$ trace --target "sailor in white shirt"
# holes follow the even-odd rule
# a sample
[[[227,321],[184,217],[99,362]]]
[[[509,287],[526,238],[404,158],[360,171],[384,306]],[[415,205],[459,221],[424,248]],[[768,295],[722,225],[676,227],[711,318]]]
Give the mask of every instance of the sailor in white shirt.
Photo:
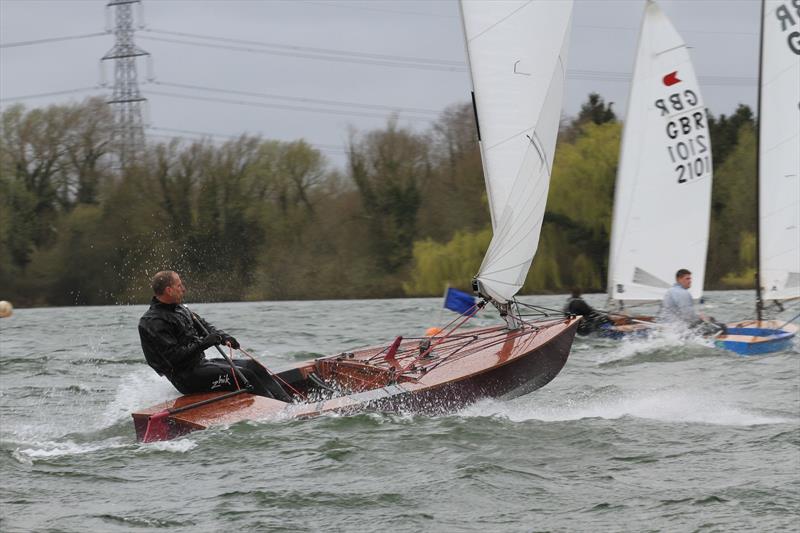
[[[681,322],[690,327],[695,325],[701,321],[707,320],[707,317],[697,313],[694,307],[694,303],[691,295],[688,289],[691,287],[692,280],[691,271],[684,269],[679,269],[676,274],[676,283],[668,290],[663,299],[660,313],[659,320],[663,322]]]
[[[713,317],[708,317],[701,313],[696,312],[689,289],[692,282],[691,272],[686,269],[679,269],[676,274],[676,283],[668,290],[663,299],[659,318],[659,322],[679,323],[702,335],[710,335],[722,332],[726,329],[724,325],[715,321]]]

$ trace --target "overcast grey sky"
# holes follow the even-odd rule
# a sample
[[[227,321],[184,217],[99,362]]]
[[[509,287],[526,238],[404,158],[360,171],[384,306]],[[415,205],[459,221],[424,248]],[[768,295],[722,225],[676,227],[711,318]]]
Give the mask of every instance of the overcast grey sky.
[[[137,32],[137,44],[151,54],[155,83],[146,83],[147,67],[144,61],[138,65],[142,91],[149,101],[150,134],[196,136],[174,130],[232,136],[245,132],[282,140],[302,138],[324,150],[334,164],[341,164],[349,125],[361,131],[383,127],[389,114],[396,110],[402,125],[424,130],[444,107],[469,100],[469,84],[457,0],[375,0],[371,1],[335,0],[143,0],[144,30]],[[0,104],[4,107],[19,101],[31,107],[79,99],[91,94],[108,94],[111,90],[100,88],[99,58],[114,45],[113,34],[24,45],[33,40],[89,35],[106,30],[106,0],[0,0]],[[733,112],[738,103],[755,105],[760,2],[756,0],[662,0],[659,4],[689,45],[707,106],[716,114]],[[574,115],[590,91],[598,92],[623,115],[644,0],[575,0],[564,113]],[[87,91],[24,99],[20,97],[94,87]],[[113,66],[108,63],[106,79],[112,80]]]

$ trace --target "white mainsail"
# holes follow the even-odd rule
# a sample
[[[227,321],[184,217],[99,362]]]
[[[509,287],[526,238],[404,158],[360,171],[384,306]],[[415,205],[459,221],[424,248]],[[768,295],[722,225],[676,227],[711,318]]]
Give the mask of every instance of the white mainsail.
[[[480,145],[493,229],[493,237],[476,278],[481,293],[500,303],[511,301],[524,282],[537,248],[546,202],[560,117],[573,0],[555,1],[549,0],[485,1],[461,0],[461,10],[478,124]]]
[[[759,137],[759,249],[760,278],[763,300],[782,300],[800,297],[800,14],[793,0],[768,0],[764,3],[760,86]]]
[[[624,127],[616,186],[609,260],[608,291],[610,300],[645,301],[659,300],[674,282],[676,271],[682,267],[693,273],[692,297],[697,299],[702,295],[710,219],[712,172],[711,146],[705,109],[687,47],[669,20],[655,3],[648,0],[643,17]]]

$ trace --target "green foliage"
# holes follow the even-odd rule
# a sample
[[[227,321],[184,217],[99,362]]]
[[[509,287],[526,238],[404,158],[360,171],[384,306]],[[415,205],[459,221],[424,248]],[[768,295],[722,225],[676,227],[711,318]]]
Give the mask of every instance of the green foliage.
[[[589,124],[585,126],[583,134],[572,143],[560,143],[557,148],[547,207],[549,212],[566,216],[576,225],[584,230],[591,238],[602,239],[610,234],[611,219],[621,131],[621,124],[613,122],[601,125]]]
[[[472,106],[464,103],[447,108],[427,132],[401,128],[393,118],[384,128],[350,135],[349,168],[344,172],[329,168],[324,156],[303,140],[284,142],[244,136],[219,145],[209,142],[151,144],[133,164],[120,169],[110,143],[112,117],[104,101],[92,98],[82,103],[29,110],[19,105],[5,108],[0,117],[0,294],[17,305],[143,303],[150,298],[149,277],[167,267],[182,272],[194,301],[375,297],[440,295],[447,284],[468,290],[492,235]],[[563,291],[575,285],[592,292],[604,289],[613,197],[621,127],[609,105],[593,93],[573,120],[567,122],[558,145],[540,243],[522,293]],[[754,220],[755,141],[751,111],[742,105],[732,116],[709,120],[715,156],[715,179],[707,287],[751,286],[755,261]]]
[[[743,126],[754,127],[754,118],[752,110],[746,105],[740,103],[735,112],[729,117],[723,114],[716,118],[708,112],[708,122],[710,135],[713,148],[714,167],[722,166],[730,153],[737,147],[739,139],[739,133]]]
[[[548,201],[548,206],[537,252],[522,292],[537,292],[560,291],[575,285],[591,290],[603,290],[611,215],[611,211],[621,128],[615,121],[600,125],[588,122],[583,128],[583,133],[572,143],[560,143],[556,154]],[[477,272],[491,237],[489,228],[467,233],[459,232],[448,242],[441,244],[428,240],[417,242],[414,249],[414,268],[411,273],[411,281],[404,286],[407,293],[415,295],[438,295],[446,284],[466,286]]]
[[[751,288],[755,287],[755,267],[757,250],[756,249],[756,238],[754,233],[745,231],[740,237],[738,270],[725,273],[719,281],[719,287],[731,289],[742,288]]]
[[[440,244],[430,239],[415,242],[413,253],[415,266],[411,274],[411,280],[403,285],[407,295],[429,295],[440,294],[447,285],[467,290],[471,288],[469,283],[479,268],[492,236],[490,228],[475,232],[458,232],[448,243]]]
[[[587,102],[582,105],[579,113],[574,122],[580,124],[592,123],[596,125],[600,125],[610,122],[616,122],[616,116],[612,109],[613,102],[606,104],[601,96],[597,93],[590,93]]]
[[[583,125],[581,134],[572,142],[560,142],[557,149],[540,243],[531,271],[522,290],[526,292],[561,291],[577,286],[589,291],[602,291],[605,283],[614,187],[622,125],[612,120],[599,125],[592,122]]]
[[[94,305],[108,302],[110,296],[105,285],[105,258],[113,249],[113,243],[103,240],[101,228],[102,224],[102,209],[96,206],[80,205],[61,218],[58,228],[59,238],[55,246],[42,250],[38,250],[33,256],[28,272],[34,284],[49,295],[48,302],[57,305],[82,304]]]
[[[563,286],[562,275],[562,270],[558,260],[555,244],[558,240],[557,231],[551,226],[543,226],[538,249],[532,265],[531,269],[521,290],[522,294],[534,292],[547,292],[558,290]]]
[[[562,142],[565,141],[571,143],[575,141],[584,132],[587,125],[599,125],[617,122],[617,117],[612,109],[613,102],[606,104],[601,96],[596,93],[590,93],[586,102],[582,105],[578,115],[564,125],[560,134]]]
[[[744,231],[741,236],[739,248],[739,256],[740,264],[745,265],[752,265],[756,263],[757,247],[755,232]]]
[[[7,299],[17,298],[18,279],[22,270],[22,265],[27,264],[32,240],[31,221],[30,216],[20,216],[31,211],[33,207],[33,198],[4,175],[0,174],[0,287],[4,288],[3,292],[0,297]]]
[[[439,241],[448,239],[458,232],[480,230],[490,222],[488,203],[472,105],[464,104],[446,109],[439,120],[433,126],[430,145],[431,155],[430,179],[424,184],[422,203],[419,210],[418,225],[420,239],[429,238]]]
[[[373,131],[360,140],[351,137],[349,155],[351,175],[362,197],[363,216],[369,221],[370,235],[373,253],[376,259],[387,274],[396,274],[411,258],[413,243],[417,235],[417,215],[422,199],[422,189],[430,174],[426,139],[396,126],[396,120],[391,119],[385,131]]]
[[[744,272],[755,270],[755,253],[741,254],[742,245],[748,243],[753,239],[756,225],[756,213],[755,196],[757,171],[756,166],[756,143],[755,132],[752,124],[744,124],[739,131],[736,144],[722,165],[715,168],[711,223],[706,278],[706,288],[729,288],[738,275]],[[753,286],[751,275],[750,280],[737,286],[743,288],[749,288]],[[728,274],[727,281],[719,283]]]

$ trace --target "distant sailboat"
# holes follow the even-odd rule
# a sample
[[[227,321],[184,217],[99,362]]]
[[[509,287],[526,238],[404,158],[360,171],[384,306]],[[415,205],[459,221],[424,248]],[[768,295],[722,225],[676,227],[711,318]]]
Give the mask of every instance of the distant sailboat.
[[[514,298],[523,283],[536,251],[545,206],[560,115],[572,1],[530,0],[480,2],[463,0],[461,6],[482,154],[494,234],[474,284],[483,300],[449,325],[426,338],[396,338],[393,343],[315,359],[274,375],[296,396],[295,404],[249,394],[247,390],[189,395],[132,414],[138,440],[164,440],[211,426],[264,417],[306,418],[326,413],[347,413],[370,409],[439,412],[459,407],[483,397],[514,397],[542,387],[556,376],[566,363],[580,318],[567,316],[546,317],[536,320],[524,319]],[[489,301],[499,308],[506,324],[477,329],[459,328]]]
[[[797,327],[784,321],[763,319],[766,301],[783,302],[800,298],[800,14],[790,0],[767,0],[762,3],[758,130],[758,184],[756,194],[758,201],[758,262],[756,276],[756,303],[757,319],[730,324],[726,335],[719,336],[715,341],[718,346],[746,355],[774,352],[788,347],[797,331]]]
[[[712,154],[705,107],[686,44],[668,19],[655,2],[648,0],[644,12],[622,139],[613,213],[608,275],[609,310],[625,314],[626,305],[660,301],[673,283],[677,269],[688,268],[693,274],[692,298],[698,299],[702,296],[710,220],[712,178]],[[620,333],[645,327],[631,323],[622,314],[613,330]]]

